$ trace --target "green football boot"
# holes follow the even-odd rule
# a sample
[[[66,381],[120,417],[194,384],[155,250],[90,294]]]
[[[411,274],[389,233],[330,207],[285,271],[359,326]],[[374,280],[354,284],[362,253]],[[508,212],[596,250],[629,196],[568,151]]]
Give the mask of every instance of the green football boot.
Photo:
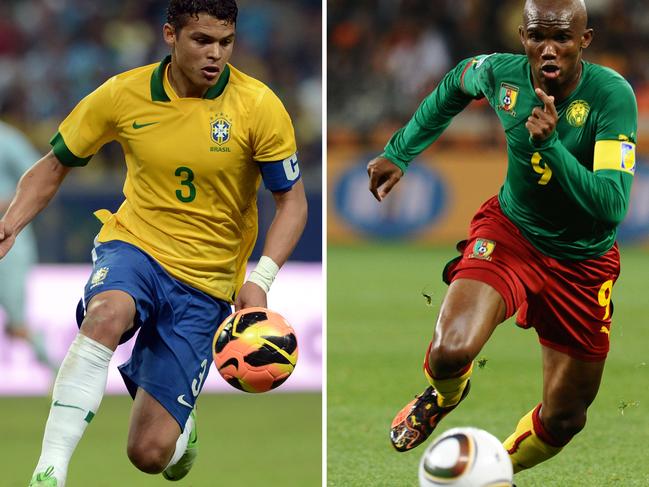
[[[188,442],[187,447],[185,452],[178,462],[164,470],[162,474],[165,479],[172,481],[177,481],[185,477],[191,469],[194,463],[198,453],[198,443],[195,410],[192,410],[191,415],[193,419],[193,423]]]
[[[53,476],[54,472],[54,466],[49,466],[45,471],[34,474],[29,484],[29,487],[57,487],[58,485],[57,479]]]

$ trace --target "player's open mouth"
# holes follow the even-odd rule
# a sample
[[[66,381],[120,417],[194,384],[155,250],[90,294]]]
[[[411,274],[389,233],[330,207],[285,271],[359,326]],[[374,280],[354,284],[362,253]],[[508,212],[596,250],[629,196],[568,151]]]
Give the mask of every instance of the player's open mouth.
[[[541,67],[541,69],[543,76],[547,79],[556,79],[559,77],[560,73],[560,68],[556,65],[549,64]]]
[[[209,79],[213,79],[219,75],[220,71],[219,67],[217,66],[206,66],[201,69],[201,70],[205,77]]]

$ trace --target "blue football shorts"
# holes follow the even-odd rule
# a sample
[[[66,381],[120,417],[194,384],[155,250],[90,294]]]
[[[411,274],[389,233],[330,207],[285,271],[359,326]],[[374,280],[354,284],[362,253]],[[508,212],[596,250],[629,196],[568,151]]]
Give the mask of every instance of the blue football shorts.
[[[207,377],[212,359],[212,341],[218,325],[232,312],[230,303],[212,297],[170,276],[152,257],[133,245],[120,241],[111,241],[97,244],[93,250],[93,272],[85,287],[84,296],[77,309],[77,324],[81,326],[87,305],[96,294],[110,290],[122,290],[134,298],[136,309],[134,327],[123,335],[120,343],[127,341],[140,329],[130,359],[118,368],[133,399],[139,386],[163,405],[176,420],[182,430]]]

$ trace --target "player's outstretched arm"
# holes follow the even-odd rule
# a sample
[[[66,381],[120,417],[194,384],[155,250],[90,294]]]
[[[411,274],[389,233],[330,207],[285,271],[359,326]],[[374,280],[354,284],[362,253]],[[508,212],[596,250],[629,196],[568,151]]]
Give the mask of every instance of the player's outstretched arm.
[[[386,146],[382,155],[372,160],[368,165],[368,175],[370,179],[369,189],[377,200],[381,201],[404,174],[412,160],[437,140],[453,119],[460,112],[473,100],[484,97],[481,79],[482,71],[476,71],[488,56],[482,56],[478,58],[465,59],[445,75],[439,84],[421,103],[407,124],[393,134]]]
[[[379,202],[382,201],[399,181],[403,175],[403,170],[384,156],[378,156],[370,161],[367,166],[367,170],[369,179],[369,190]]]
[[[273,192],[276,207],[274,218],[265,238],[262,259],[267,258],[271,266],[276,266],[274,273],[287,261],[303,232],[307,218],[307,202],[302,181],[298,180],[289,190],[282,192]],[[241,288],[235,301],[235,310],[255,306],[267,307],[267,293],[268,289],[264,289],[258,284],[249,279]]]
[[[21,178],[17,186],[16,193],[6,212],[0,221],[0,258],[4,257],[13,245],[16,237],[25,226],[46,206],[57,191],[70,168],[63,166],[51,151],[29,168]]]

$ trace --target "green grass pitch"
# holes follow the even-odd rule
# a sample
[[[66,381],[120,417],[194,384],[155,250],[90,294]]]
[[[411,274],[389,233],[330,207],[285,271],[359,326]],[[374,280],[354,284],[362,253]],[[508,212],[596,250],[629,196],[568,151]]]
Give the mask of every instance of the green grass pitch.
[[[389,444],[388,429],[394,414],[426,385],[422,370],[422,361],[445,289],[440,277],[444,264],[456,255],[452,248],[430,248],[392,244],[378,244],[372,246],[330,247],[328,254],[328,368],[327,468],[329,486],[343,487],[366,486],[406,487],[417,485],[417,469],[423,446],[406,453],[396,453]],[[611,333],[611,349],[599,395],[590,409],[587,427],[557,457],[515,477],[519,487],[615,487],[649,486],[649,463],[647,459],[649,431],[649,339],[647,285],[648,252],[631,248],[622,248],[622,274],[613,291],[615,311]],[[479,357],[487,360],[483,368],[475,367],[470,396],[440,424],[439,430],[468,425],[486,429],[502,439],[510,434],[519,418],[541,400],[540,348],[534,330],[520,330],[510,320],[499,327]],[[433,296],[430,306],[422,295],[422,291]]]
[[[193,469],[186,478],[172,484],[180,487],[285,487],[296,486],[315,487],[321,485],[322,471],[321,394],[317,393],[279,393],[252,395],[235,394],[201,395],[198,404],[199,455]],[[130,463],[126,455],[127,428],[131,401],[127,396],[106,396],[99,411],[83,437],[71,462],[67,482],[67,487],[90,486],[95,487],[136,486],[140,487],[172,485],[160,475],[148,475],[138,471]],[[25,487],[28,483],[39,454],[43,429],[49,408],[49,398],[0,398],[1,429],[0,464],[0,486],[5,487]]]

